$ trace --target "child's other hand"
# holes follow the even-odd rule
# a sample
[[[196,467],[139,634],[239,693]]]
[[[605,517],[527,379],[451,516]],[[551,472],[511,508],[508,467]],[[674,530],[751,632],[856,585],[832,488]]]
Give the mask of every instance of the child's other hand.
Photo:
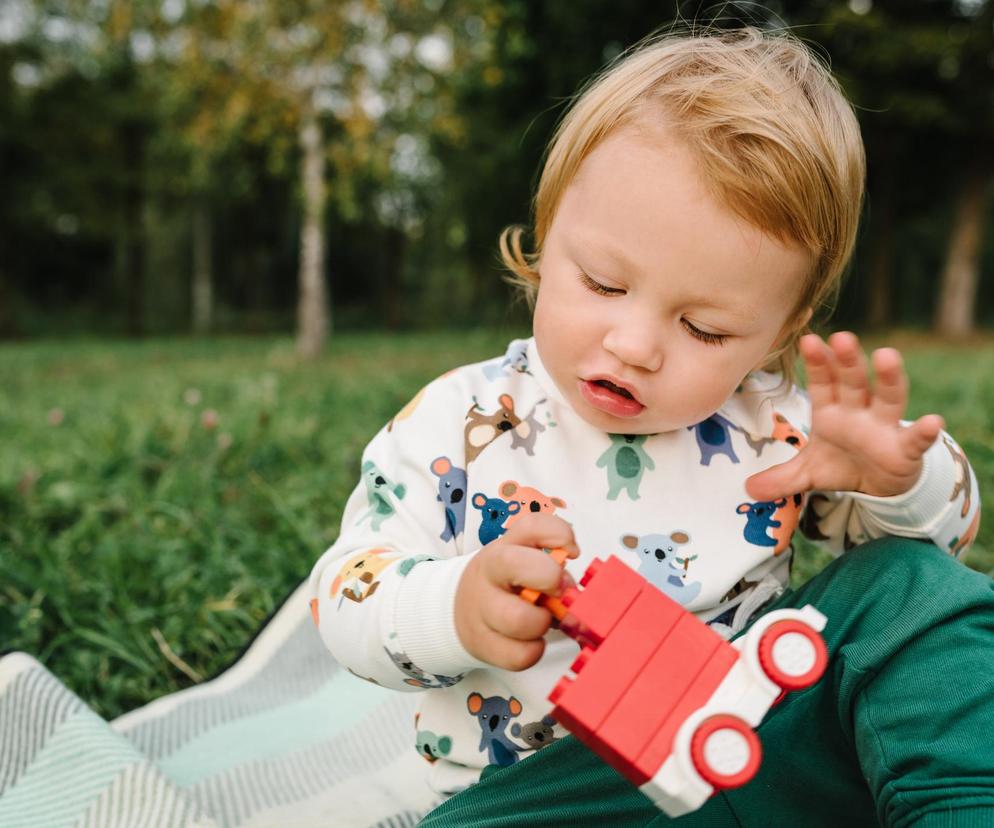
[[[800,350],[806,366],[812,411],[811,432],[806,446],[791,460],[748,478],[746,485],[749,495],[758,500],[772,500],[809,490],[854,491],[876,496],[894,496],[908,491],[918,481],[922,468],[922,456],[932,444],[945,424],[939,415],[925,415],[906,428],[899,425],[908,400],[908,383],[899,351],[884,347],[873,352],[871,359],[877,382],[871,386],[865,355],[856,336],[848,331],[830,335],[827,345],[818,335],[807,335],[800,340]]]
[[[462,574],[455,598],[455,620],[457,633],[465,649],[475,657],[501,668],[516,671],[530,667],[541,658],[545,646],[544,637],[553,619],[548,610],[530,604],[515,593],[515,588],[528,587],[557,596],[570,578],[543,548],[567,547],[570,559],[578,556],[571,526],[560,518],[552,515],[537,513],[523,516],[514,522],[503,535],[477,552]]]

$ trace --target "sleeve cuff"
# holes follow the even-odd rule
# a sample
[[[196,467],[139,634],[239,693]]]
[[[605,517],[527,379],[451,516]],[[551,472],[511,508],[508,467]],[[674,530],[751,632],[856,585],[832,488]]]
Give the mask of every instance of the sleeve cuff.
[[[405,653],[419,668],[434,675],[457,676],[473,669],[488,668],[489,664],[474,657],[463,647],[456,630],[454,615],[454,602],[459,581],[472,556],[466,555],[448,559],[424,561],[414,566],[404,579],[395,602],[393,627]]]
[[[955,482],[955,471],[948,452],[943,450],[942,441],[943,431],[922,457],[922,471],[914,486],[906,492],[889,497],[878,497],[857,492],[850,493],[854,500],[858,501],[867,512],[871,513],[884,528],[895,530],[914,530],[929,533],[943,520],[950,502],[949,494]]]

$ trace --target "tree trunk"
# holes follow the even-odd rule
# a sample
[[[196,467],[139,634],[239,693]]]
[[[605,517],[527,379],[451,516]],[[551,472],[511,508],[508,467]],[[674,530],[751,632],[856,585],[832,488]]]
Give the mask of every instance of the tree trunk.
[[[871,328],[881,328],[890,324],[893,312],[893,264],[895,216],[895,161],[893,151],[878,152],[877,174],[869,206],[871,213],[867,281],[868,300],[867,323]]]
[[[302,151],[301,172],[304,199],[300,254],[297,351],[302,357],[313,358],[320,353],[329,335],[330,319],[324,273],[325,265],[325,236],[324,217],[327,198],[325,179],[325,149],[322,129],[314,113],[306,110],[302,120],[299,136]]]
[[[980,254],[986,199],[992,175],[992,155],[985,148],[978,148],[972,162],[968,166],[957,195],[954,222],[951,230],[944,269],[941,278],[939,299],[935,317],[935,332],[948,337],[962,337],[971,333],[974,328]]]
[[[192,305],[192,327],[195,334],[202,335],[209,333],[212,325],[213,305],[212,240],[212,224],[209,206],[205,198],[197,197],[193,210],[193,226],[192,230],[193,254]]]
[[[124,274],[126,281],[127,332],[134,337],[141,337],[145,331],[144,291],[145,287],[145,255],[143,167],[145,148],[145,135],[141,124],[129,123],[124,126],[122,133],[125,169],[123,231]]]

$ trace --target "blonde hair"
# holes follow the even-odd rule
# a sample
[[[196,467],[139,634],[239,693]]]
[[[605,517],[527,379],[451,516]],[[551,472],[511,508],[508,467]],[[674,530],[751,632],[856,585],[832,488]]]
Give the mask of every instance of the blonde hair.
[[[505,227],[499,238],[501,260],[512,273],[507,279],[521,288],[532,307],[537,291],[542,248],[563,195],[584,160],[613,130],[643,120],[650,105],[660,106],[670,128],[687,143],[715,197],[731,211],[783,243],[797,243],[812,254],[815,263],[793,311],[794,326],[783,335],[761,368],[778,371],[788,381],[793,381],[798,339],[807,330],[805,309],[832,305],[854,244],[862,200],[865,171],[864,149],[854,112],[828,69],[806,45],[788,33],[767,33],[748,27],[732,31],[654,35],[614,62],[582,88],[552,135],[532,207],[534,252],[522,251],[523,225]]]

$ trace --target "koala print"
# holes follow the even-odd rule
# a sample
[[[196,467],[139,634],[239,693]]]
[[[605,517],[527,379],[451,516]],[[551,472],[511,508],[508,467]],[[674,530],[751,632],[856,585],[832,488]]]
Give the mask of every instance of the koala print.
[[[452,739],[448,736],[439,736],[431,731],[417,729],[421,714],[415,714],[416,746],[419,753],[430,763],[436,762],[440,757],[448,755],[452,747]]]
[[[477,492],[472,499],[472,505],[482,512],[482,522],[479,528],[478,536],[482,545],[486,545],[502,535],[506,532],[505,523],[510,516],[515,515],[520,511],[520,504],[516,501],[507,502],[499,498],[488,498],[483,492]]]
[[[528,416],[517,425],[512,431],[511,449],[523,448],[528,456],[534,456],[534,447],[538,433],[546,431],[546,426],[539,421],[536,415],[537,407],[547,401],[543,398],[537,402]]]
[[[363,479],[367,489],[367,496],[370,508],[362,519],[370,518],[372,529],[378,531],[383,523],[396,512],[391,498],[403,499],[407,490],[404,485],[391,482],[372,460],[368,460],[363,463],[361,471]]]
[[[513,696],[508,699],[498,696],[484,698],[479,692],[473,692],[467,698],[467,707],[470,714],[477,718],[482,734],[479,750],[487,752],[490,765],[507,766],[515,763],[520,759],[516,753],[523,749],[511,741],[505,732],[512,717],[517,717],[523,710],[521,703]]]
[[[517,340],[511,343],[504,357],[498,362],[494,361],[483,366],[483,372],[488,381],[494,381],[501,377],[509,376],[509,371],[530,374],[528,367],[527,349],[528,343],[524,340]]]
[[[691,537],[686,532],[676,531],[669,534],[625,535],[620,539],[623,545],[639,554],[640,560],[638,569],[639,573],[666,595],[682,605],[687,605],[699,595],[702,587],[700,582],[687,580],[689,565],[697,556],[689,557],[678,557],[678,547],[689,543]]]
[[[556,723],[554,718],[550,715],[545,715],[540,722],[529,723],[523,726],[515,722],[511,727],[511,735],[525,742],[529,747],[537,750],[547,746],[559,739],[554,734],[553,727]]]
[[[509,527],[522,516],[529,513],[541,513],[554,514],[557,509],[563,509],[568,506],[562,498],[546,496],[537,489],[519,485],[516,481],[508,480],[500,484],[498,491],[500,496],[509,501],[516,501],[521,505],[518,511],[508,516],[505,527]]]
[[[736,511],[746,516],[744,531],[745,540],[752,544],[765,547],[774,547],[774,555],[779,555],[789,546],[792,535],[797,525],[803,501],[802,495],[797,494],[775,501],[768,501],[739,504]]]
[[[731,430],[740,431],[739,427],[721,415],[716,413],[703,421],[687,428],[695,431],[695,436],[701,455],[700,465],[709,466],[713,457],[717,455],[726,455],[734,465],[740,462],[733,448],[731,437]]]
[[[329,594],[333,599],[339,592],[340,587],[343,597],[357,603],[361,603],[371,597],[376,591],[380,583],[378,577],[398,556],[395,551],[384,548],[378,548],[361,552],[348,559],[333,581]]]
[[[404,652],[391,652],[388,648],[383,647],[397,668],[408,677],[404,680],[406,684],[424,689],[448,687],[457,683],[462,679],[462,675],[453,677],[428,674],[415,665]]]
[[[464,431],[465,453],[467,465],[477,458],[484,449],[501,435],[516,428],[522,421],[514,410],[514,400],[509,394],[501,394],[498,399],[500,407],[494,414],[486,415],[479,411],[479,405],[475,402],[466,415],[467,422]]]
[[[609,488],[607,496],[608,500],[616,500],[623,489],[627,492],[631,500],[639,499],[638,489],[645,470],[653,470],[656,465],[643,447],[648,435],[631,435],[609,434],[611,445],[597,460],[597,468],[607,468]]]
[[[770,437],[758,437],[744,432],[746,441],[759,458],[765,446],[773,443],[782,442],[795,448],[799,451],[807,444],[807,438],[803,432],[792,425],[784,415],[773,411],[773,429]]]
[[[439,478],[437,499],[444,504],[445,525],[440,536],[441,540],[446,541],[453,539],[463,532],[465,524],[467,474],[465,470],[455,467],[448,457],[441,456],[431,462],[430,467],[433,474]]]

